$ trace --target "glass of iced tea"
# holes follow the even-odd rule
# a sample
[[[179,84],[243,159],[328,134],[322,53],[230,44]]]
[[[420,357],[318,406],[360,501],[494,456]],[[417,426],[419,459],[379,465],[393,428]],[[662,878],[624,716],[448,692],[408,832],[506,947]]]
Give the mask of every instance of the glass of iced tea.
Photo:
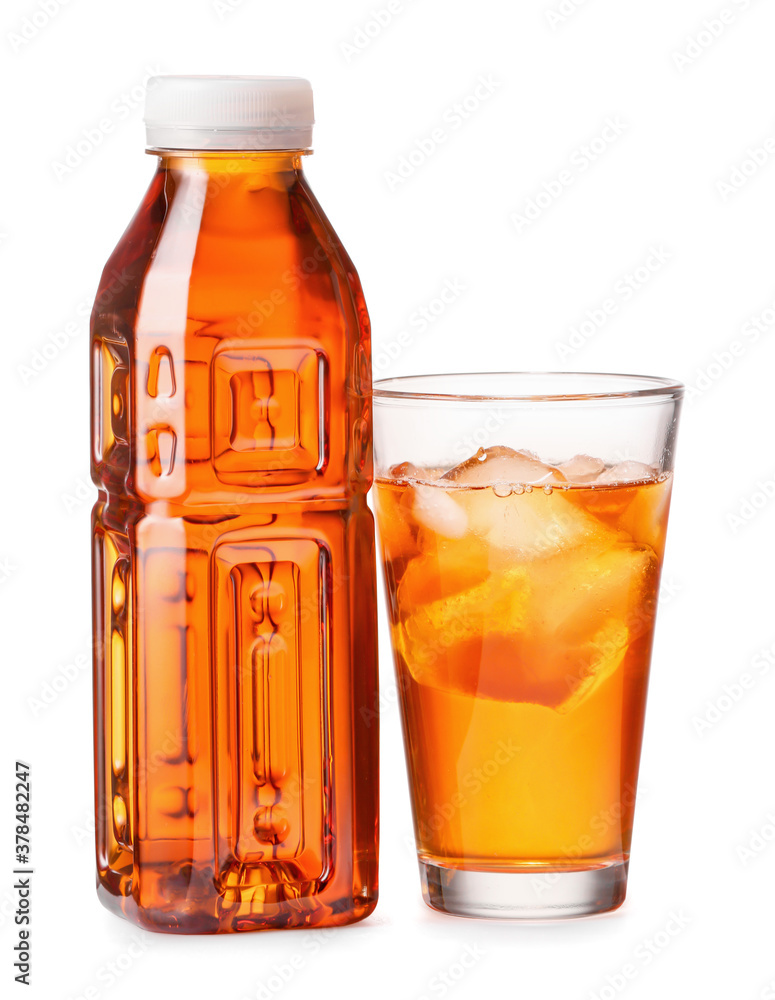
[[[649,668],[672,481],[674,449],[683,386],[668,379],[604,374],[517,373],[416,376],[378,381],[375,385],[375,495],[423,893],[431,907],[457,915],[536,918],[575,916],[615,909],[625,896]]]

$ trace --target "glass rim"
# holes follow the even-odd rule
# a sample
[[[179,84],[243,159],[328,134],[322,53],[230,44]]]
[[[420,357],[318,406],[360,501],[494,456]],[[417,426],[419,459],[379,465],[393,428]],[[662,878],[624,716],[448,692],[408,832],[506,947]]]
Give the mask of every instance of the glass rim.
[[[372,396],[379,400],[412,401],[468,401],[477,403],[496,402],[577,402],[616,399],[634,399],[655,398],[679,400],[684,396],[685,384],[673,379],[654,376],[594,372],[524,371],[503,371],[499,372],[455,372],[400,376],[378,380],[373,383]],[[591,392],[525,393],[479,392],[475,393],[437,392],[427,389],[412,389],[411,385],[434,383],[445,379],[484,380],[496,378],[505,379],[528,379],[541,377],[562,380],[598,379],[630,384],[630,388],[621,388],[607,392]],[[639,388],[634,387],[635,383],[641,384]]]

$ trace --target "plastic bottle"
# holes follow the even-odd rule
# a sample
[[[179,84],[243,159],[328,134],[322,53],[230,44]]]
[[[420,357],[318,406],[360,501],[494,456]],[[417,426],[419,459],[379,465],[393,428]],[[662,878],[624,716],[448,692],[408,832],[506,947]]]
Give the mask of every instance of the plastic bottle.
[[[147,195],[105,268],[92,315],[92,476],[100,491],[94,511],[94,585],[96,828],[99,897],[107,907],[150,929],[190,933],[349,923],[370,914],[377,900],[378,785],[374,528],[365,497],[371,481],[370,327],[357,273],[306,182],[301,163],[312,139],[312,94],[306,79],[264,77],[156,77],[149,85],[146,118],[149,151],[160,159]]]

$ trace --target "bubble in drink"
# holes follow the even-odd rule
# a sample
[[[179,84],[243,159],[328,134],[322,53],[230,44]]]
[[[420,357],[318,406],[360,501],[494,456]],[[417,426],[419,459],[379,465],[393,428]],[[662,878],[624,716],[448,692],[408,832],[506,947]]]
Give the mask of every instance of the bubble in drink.
[[[586,483],[596,479],[599,475],[605,471],[605,464],[602,459],[592,457],[588,455],[581,454],[575,456],[571,459],[558,465],[558,469],[569,482],[576,483]]]

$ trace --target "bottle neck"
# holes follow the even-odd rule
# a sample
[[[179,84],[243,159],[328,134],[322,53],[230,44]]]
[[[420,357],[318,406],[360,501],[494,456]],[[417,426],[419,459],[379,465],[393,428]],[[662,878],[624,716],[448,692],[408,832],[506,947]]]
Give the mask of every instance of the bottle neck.
[[[147,149],[148,154],[158,156],[160,169],[184,173],[193,172],[198,173],[203,171],[209,174],[254,175],[298,174],[302,172],[302,157],[312,154],[310,149],[282,150],[197,150]]]

